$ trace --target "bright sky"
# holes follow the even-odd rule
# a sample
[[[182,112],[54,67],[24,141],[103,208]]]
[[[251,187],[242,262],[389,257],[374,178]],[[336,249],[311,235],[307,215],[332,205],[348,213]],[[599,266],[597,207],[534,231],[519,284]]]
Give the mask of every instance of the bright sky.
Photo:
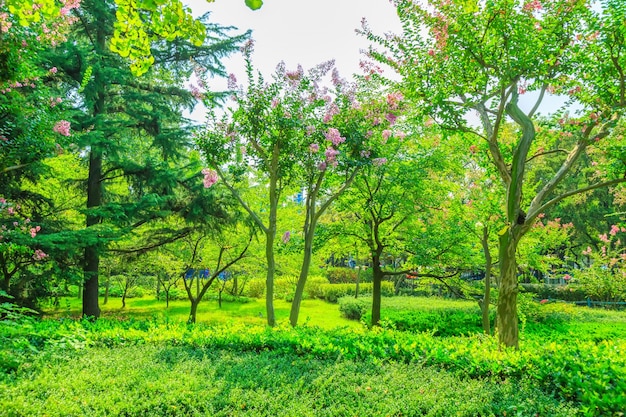
[[[211,20],[225,26],[231,25],[243,30],[252,29],[255,43],[253,59],[255,65],[267,78],[271,75],[279,62],[284,61],[289,69],[294,69],[301,63],[305,70],[327,60],[334,59],[343,78],[350,78],[351,74],[359,73],[360,50],[368,48],[368,42],[363,36],[355,34],[355,29],[361,28],[361,20],[364,16],[375,33],[400,32],[400,24],[394,8],[388,0],[265,0],[262,9],[253,11],[246,7],[244,0],[216,0],[212,4],[202,0],[186,0],[186,4],[190,6],[196,15],[200,15],[207,11],[211,11]],[[227,72],[235,74],[241,82],[244,74],[243,60],[239,57],[226,60]],[[226,80],[216,80],[214,88],[226,89]],[[197,110],[193,115],[194,119],[203,120],[203,110]]]

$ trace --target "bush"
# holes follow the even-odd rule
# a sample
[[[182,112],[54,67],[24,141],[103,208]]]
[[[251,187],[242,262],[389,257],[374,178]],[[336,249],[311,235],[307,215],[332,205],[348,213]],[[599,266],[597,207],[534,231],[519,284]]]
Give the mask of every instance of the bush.
[[[332,303],[336,303],[339,298],[346,296],[354,296],[356,292],[356,284],[321,284],[320,288],[323,294],[323,299]],[[393,282],[383,281],[381,284],[381,292],[382,296],[389,297],[393,296],[395,291]],[[372,293],[373,283],[363,283],[359,285],[359,295],[371,295]]]
[[[305,285],[305,293],[311,298],[323,298],[322,285],[330,283],[327,278],[320,276],[309,276]]]
[[[523,283],[521,286],[524,292],[534,294],[535,298],[542,299],[547,299],[567,301],[581,301],[585,300],[587,295],[583,288],[572,284],[564,285],[529,284]]]
[[[265,279],[259,278],[254,278],[247,281],[246,286],[244,290],[244,295],[251,298],[255,298],[259,299],[264,297],[265,293],[266,285]]]
[[[366,313],[371,306],[371,298],[359,298],[357,299],[353,297],[343,297],[338,300],[339,305],[339,309],[341,313],[345,318],[353,320],[360,320],[362,316]]]
[[[327,276],[329,283],[333,284],[356,283],[357,273],[355,270],[349,268],[341,267],[329,267],[327,270]]]

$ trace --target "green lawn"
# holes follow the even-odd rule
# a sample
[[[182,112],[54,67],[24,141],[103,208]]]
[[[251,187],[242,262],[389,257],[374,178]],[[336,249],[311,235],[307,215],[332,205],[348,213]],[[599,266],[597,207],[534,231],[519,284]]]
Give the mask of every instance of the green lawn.
[[[126,309],[121,309],[121,298],[110,298],[105,306],[101,298],[100,303],[103,317],[132,317],[140,319],[149,318],[155,318],[161,320],[187,321],[190,309],[190,305],[188,301],[179,300],[170,302],[168,309],[165,302],[156,300],[152,297],[126,299]],[[229,323],[233,322],[262,325],[266,324],[266,309],[264,300],[247,298],[248,302],[223,301],[221,310],[216,300],[212,299],[202,300],[198,308],[197,322],[206,324]],[[341,317],[338,306],[318,299],[302,300],[299,323],[326,328],[347,327],[361,327],[360,323]],[[47,307],[43,310],[48,317],[81,317],[81,300],[74,298],[65,298],[60,300],[60,307],[56,308]],[[274,303],[276,317],[279,324],[288,321],[291,303],[278,299]]]

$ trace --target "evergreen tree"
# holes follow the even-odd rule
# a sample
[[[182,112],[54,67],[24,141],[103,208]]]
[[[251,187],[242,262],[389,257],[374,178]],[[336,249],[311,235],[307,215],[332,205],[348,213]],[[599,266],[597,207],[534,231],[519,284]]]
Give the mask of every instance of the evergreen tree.
[[[86,216],[87,233],[83,233],[84,259],[83,315],[97,318],[100,313],[98,302],[98,273],[100,257],[109,242],[143,225],[162,218],[175,211],[183,211],[186,203],[178,189],[194,190],[193,182],[199,183],[199,164],[185,158],[189,148],[190,124],[182,115],[183,109],[192,109],[201,94],[199,88],[186,89],[184,83],[195,72],[201,81],[210,75],[226,75],[219,59],[236,50],[237,46],[248,34],[228,37],[229,29],[208,22],[208,14],[202,18],[207,34],[204,45],[196,46],[184,40],[153,43],[154,66],[141,79],[132,75],[128,60],[110,52],[107,46],[113,35],[116,10],[113,1],[85,0],[75,12],[80,20],[75,24],[70,42],[65,42],[49,55],[50,64],[59,69],[75,106],[72,128],[79,151],[88,164]],[[177,233],[184,236],[185,228]],[[176,238],[170,235],[167,240]]]

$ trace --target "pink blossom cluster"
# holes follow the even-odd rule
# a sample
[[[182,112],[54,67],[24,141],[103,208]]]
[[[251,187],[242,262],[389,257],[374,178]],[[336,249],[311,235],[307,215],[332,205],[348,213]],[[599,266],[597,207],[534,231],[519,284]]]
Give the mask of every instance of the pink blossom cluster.
[[[290,231],[286,231],[283,235],[282,237],[282,241],[285,245],[286,244],[289,242],[291,234],[290,235]]]
[[[335,115],[339,114],[340,110],[336,103],[331,103],[327,108],[326,114],[325,114],[323,119],[324,123],[326,123],[330,122]]]
[[[5,13],[0,13],[0,31],[3,33],[8,33],[12,26],[12,22],[9,20],[9,16],[8,13],[4,12]]]
[[[61,15],[65,16],[69,14],[69,12],[73,9],[79,8],[81,0],[66,0],[63,2],[64,6],[62,7],[60,11]]]
[[[540,10],[542,9],[542,5],[540,1],[538,0],[531,0],[524,4],[523,9],[525,11],[531,12],[535,11]]]
[[[70,130],[71,127],[70,122],[63,120],[57,122],[53,128],[53,131],[60,134],[64,136],[69,136],[71,135]]]
[[[41,230],[41,227],[39,226],[37,226],[30,229],[30,234],[32,238],[36,237],[37,233]]]
[[[209,188],[215,184],[218,180],[218,176],[216,171],[211,169],[206,168],[201,171],[204,176],[203,180],[204,188]]]
[[[312,153],[317,153],[319,150],[319,145],[315,143],[311,143],[309,146],[309,152]]]
[[[325,135],[326,140],[331,141],[334,146],[338,146],[341,143],[345,142],[346,138],[341,136],[339,130],[335,128],[329,128]]]
[[[387,104],[389,105],[390,109],[394,110],[398,109],[399,105],[399,104],[404,98],[401,92],[395,92],[387,95]]]
[[[376,166],[381,166],[387,163],[387,158],[383,158],[385,157],[381,158],[376,158],[372,160],[373,165]]]
[[[49,256],[41,250],[40,249],[36,249],[32,257],[35,261],[39,261],[44,259]]]
[[[337,157],[340,152],[337,150],[331,147],[330,147],[326,149],[325,153],[326,159],[326,163],[334,167],[338,166]]]

